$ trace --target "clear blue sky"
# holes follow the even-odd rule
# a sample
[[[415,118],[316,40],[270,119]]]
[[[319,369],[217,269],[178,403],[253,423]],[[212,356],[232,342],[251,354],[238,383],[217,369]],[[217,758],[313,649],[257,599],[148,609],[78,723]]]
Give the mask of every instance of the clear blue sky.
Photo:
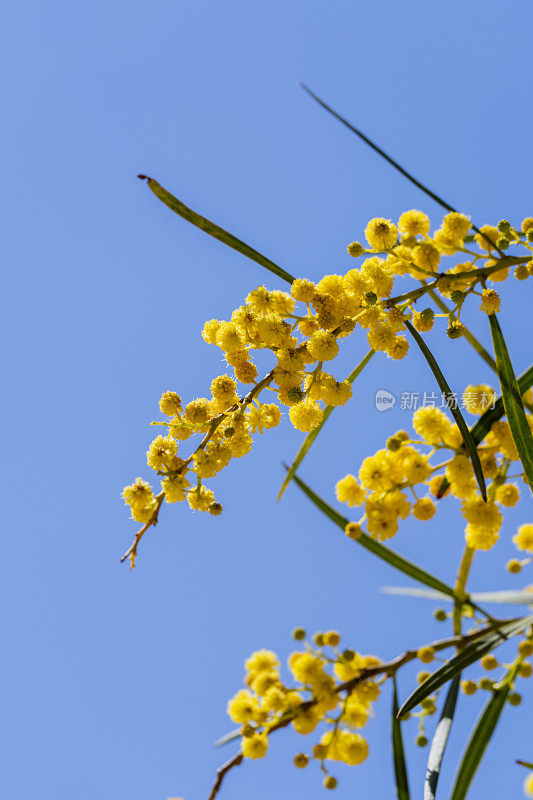
[[[221,365],[199,334],[205,319],[227,315],[259,281],[281,289],[278,279],[170,214],[135,176],[139,171],[152,175],[195,209],[220,223],[296,274],[313,278],[348,268],[345,249],[372,216],[394,217],[415,206],[439,217],[439,209],[311,102],[297,84],[303,79],[479,224],[531,215],[531,3],[474,2],[292,2],[95,0],[91,3],[21,1],[5,4],[0,27],[3,123],[0,132],[2,160],[3,362],[4,477],[1,598],[2,608],[0,794],[11,800],[161,800],[174,795],[196,800],[206,797],[216,766],[233,751],[215,751],[213,741],[232,727],[225,713],[226,700],[241,686],[243,658],[262,645],[288,655],[292,627],[341,629],[346,646],[388,657],[442,634],[427,602],[381,596],[376,587],[403,582],[384,565],[349,543],[311,508],[294,487],[276,504],[283,460],[293,457],[301,437],[285,425],[261,439],[250,457],[219,476],[215,488],[226,510],[217,520],[166,507],[157,530],[146,537],[134,574],[118,561],[134,530],[119,495],[124,484],[145,471],[144,457],[160,392],[172,387],[186,398],[203,394]],[[353,404],[334,415],[303,469],[303,476],[333,502],[333,484],[410,418],[398,408],[381,415],[372,407],[375,389],[431,391],[434,384],[416,351],[399,364],[377,357],[357,384]],[[267,758],[229,775],[222,798],[323,798],[319,770],[296,771],[291,762],[303,741],[289,731],[277,735]],[[507,712],[506,731],[498,736],[471,793],[472,800],[503,794],[518,798],[523,774],[512,759],[530,758],[531,700]],[[340,797],[393,798],[387,694],[367,730],[372,754],[363,767],[337,770]],[[451,581],[463,540],[462,526],[443,510],[433,525],[405,524],[393,546]],[[472,588],[513,588],[533,581],[532,576],[512,578],[502,569],[516,525],[531,517],[531,503],[510,514],[497,549],[477,559]],[[530,363],[527,327],[532,287],[508,283],[501,319],[519,370]],[[455,387],[493,378],[462,340],[449,348],[441,328],[430,339]],[[444,779],[447,783],[482,700],[462,698]],[[419,794],[427,753],[414,748],[415,726],[406,728],[413,786]],[[347,373],[367,349],[355,336],[343,357]],[[414,678],[408,673],[400,679],[404,696]],[[488,342],[487,326],[478,318],[476,331]]]

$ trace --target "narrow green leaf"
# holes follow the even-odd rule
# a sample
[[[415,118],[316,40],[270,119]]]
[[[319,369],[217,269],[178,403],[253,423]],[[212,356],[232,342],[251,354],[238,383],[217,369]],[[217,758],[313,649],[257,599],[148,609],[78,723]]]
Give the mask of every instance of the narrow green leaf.
[[[453,601],[454,598],[444,594],[444,593],[430,589],[422,589],[415,587],[397,587],[385,586],[380,589],[381,593],[398,596],[405,596],[442,601]]]
[[[463,328],[463,337],[473,348],[478,354],[493,371],[497,374],[497,369],[496,362],[479,341],[465,325]],[[430,290],[428,294],[442,311],[448,315],[452,313],[452,308],[448,306],[434,290]]]
[[[516,762],[516,763],[529,769],[533,770],[533,763],[517,759]]]
[[[468,595],[468,600],[483,603],[506,604],[512,604],[533,606],[533,592],[525,590],[498,590],[500,591],[478,592],[473,592]],[[387,586],[381,588],[382,593],[400,596],[408,596],[433,600],[437,600],[441,602],[450,601],[454,599],[439,592],[429,589],[423,589],[412,587],[391,587]]]
[[[442,207],[449,211],[457,211],[453,207],[426,186],[419,181],[359,129],[354,126],[314,93],[309,87],[302,83],[301,86],[320,106],[356,135],[390,164],[412,183],[430,197]],[[472,226],[477,231],[478,229]]]
[[[398,800],[410,800],[410,794],[407,771],[401,727],[401,723],[397,717],[398,711],[398,703],[396,677],[394,674],[393,679],[392,727],[392,736],[393,756],[396,787],[396,791]]]
[[[525,590],[499,590],[501,591],[479,592],[473,593],[469,596],[477,602],[485,602],[499,604],[533,605],[533,592]]]
[[[225,745],[241,737],[242,735],[242,726],[229,732],[218,739],[215,743],[215,747],[220,747]]]
[[[468,453],[472,463],[473,468],[483,499],[486,500],[486,486],[480,461],[475,444],[469,429],[460,411],[449,386],[440,369],[436,360],[423,339],[410,322],[406,320],[405,325],[415,340],[427,361],[447,402],[449,408],[460,430],[465,448]]]
[[[456,209],[418,180],[365,134],[349,122],[320,98],[308,87],[302,82],[301,87],[324,109],[348,129],[355,134],[371,148],[412,183],[441,206],[449,211],[456,211]],[[480,234],[489,242],[494,245],[490,238],[483,234],[477,226],[472,223],[473,230]],[[502,255],[501,250],[497,251]]]
[[[181,217],[228,246],[241,253],[273,273],[286,282],[291,283],[296,279],[292,275],[269,259],[224,229],[193,211],[172,195],[155,180],[143,175],[139,175],[139,179],[146,180],[149,188],[168,208]]]
[[[435,800],[437,786],[440,775],[441,766],[455,712],[460,682],[460,675],[457,675],[452,681],[445,701],[440,719],[435,731],[429,753],[424,788],[424,800]]]
[[[279,500],[314,442],[335,407],[329,405],[325,407],[321,421],[318,426],[309,433],[304,440],[293,462],[289,468],[287,474],[278,494],[277,500]],[[375,353],[375,350],[370,350],[358,365],[346,379],[351,385],[369,362]]]
[[[487,409],[472,428],[470,431],[475,444],[478,445],[483,441],[494,423],[502,417],[505,411],[501,395],[496,401],[492,408]],[[533,364],[518,378],[518,385],[521,396],[533,386]],[[439,499],[443,496],[450,485],[446,477],[444,477],[437,495]]]
[[[518,663],[508,670],[500,689],[495,691],[485,707],[472,733],[457,773],[450,800],[465,800],[471,783],[495,729],[510,691],[511,685],[518,669]]]
[[[453,598],[455,593],[452,588],[437,578],[396,553],[384,545],[364,533],[355,542],[398,570],[419,582]],[[293,480],[311,501],[318,508],[332,521],[343,530],[349,522],[324,501],[295,474]]]
[[[496,314],[490,314],[489,319],[500,380],[503,402],[511,433],[523,466],[526,478],[533,491],[533,437],[527,421],[521,397],[520,389],[516,379],[509,354]]]
[[[507,640],[520,633],[533,622],[533,616],[526,617],[501,624],[469,644],[455,656],[434,672],[422,683],[415,690],[405,702],[399,712],[400,716],[411,710],[423,700],[434,692],[469,666]]]

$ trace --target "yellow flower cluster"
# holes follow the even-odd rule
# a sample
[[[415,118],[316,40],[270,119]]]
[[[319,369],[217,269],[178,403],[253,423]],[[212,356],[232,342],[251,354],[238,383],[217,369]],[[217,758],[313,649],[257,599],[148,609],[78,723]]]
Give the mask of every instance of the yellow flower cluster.
[[[352,765],[361,764],[368,756],[368,744],[359,732],[366,724],[371,714],[372,704],[379,698],[381,681],[358,679],[363,669],[380,665],[380,660],[373,656],[363,656],[351,650],[339,651],[340,635],[334,631],[315,634],[312,644],[305,641],[305,649],[293,652],[287,660],[292,679],[289,686],[281,679],[277,655],[267,649],[254,652],[246,662],[245,684],[248,688],[240,690],[228,703],[228,713],[232,720],[242,726],[241,752],[245,757],[255,759],[263,757],[267,753],[269,733],[290,723],[299,734],[311,734],[321,723],[325,729],[308,754],[300,753],[293,759],[296,766],[305,767],[311,758],[317,760],[327,775],[326,761],[340,761]],[[293,634],[297,640],[305,639],[305,632],[298,628]]]
[[[482,310],[489,314],[499,309],[500,297],[486,282],[503,280],[509,273],[507,249],[520,245],[528,255],[510,258],[516,264],[515,278],[522,280],[533,274],[532,248],[533,229],[525,219],[520,233],[504,220],[497,227],[484,226],[474,238],[478,251],[470,250],[470,219],[455,211],[445,216],[440,227],[431,235],[429,218],[422,211],[410,210],[401,215],[397,224],[382,218],[371,219],[366,228],[367,248],[355,241],[348,246],[348,253],[363,262],[341,274],[327,274],[316,283],[303,277],[294,280],[289,293],[260,286],[252,291],[227,320],[207,320],[201,334],[206,342],[220,348],[231,374],[221,374],[212,380],[209,397],[194,398],[184,408],[177,392],[165,391],[158,405],[166,420],[153,423],[167,428],[165,435],[157,435],[147,451],[147,463],[161,477],[161,493],[155,496],[150,486],[139,478],[122,492],[134,520],[146,526],[155,522],[163,499],[171,503],[186,501],[192,509],[220,515],[222,507],[204,481],[215,476],[234,458],[241,458],[251,451],[254,436],[278,425],[284,405],[294,428],[305,433],[314,430],[323,419],[324,406],[342,406],[352,398],[352,384],[329,373],[329,364],[337,358],[342,340],[358,328],[365,332],[369,346],[398,361],[407,354],[409,345],[404,333],[407,319],[421,332],[431,330],[436,314],[429,308],[419,310],[415,305],[431,287],[456,304],[448,316],[448,335],[454,339],[464,332],[458,315],[468,294],[479,294]],[[405,445],[393,456],[391,451],[381,451],[363,464],[361,483],[372,493],[366,502],[370,532],[384,539],[396,533],[397,519],[409,513],[409,504],[393,486],[410,485],[427,479],[431,473],[426,457]],[[253,358],[254,351],[270,350],[273,368],[260,380]],[[409,292],[391,298],[395,280],[404,276],[425,282]],[[413,514],[420,519],[429,519],[434,512],[427,498],[414,505]],[[183,459],[178,453],[180,443],[198,435],[192,454]],[[469,482],[468,466],[462,468],[460,459],[449,469],[462,472],[463,482]],[[261,402],[259,398],[263,391],[271,390],[277,402]],[[503,445],[510,452],[515,448],[509,435]],[[453,258],[447,270],[442,269],[442,258]],[[238,384],[251,387],[244,396]],[[450,429],[446,436],[458,436]],[[475,288],[482,283],[482,293]]]
[[[346,534],[352,538],[359,538],[364,523],[370,536],[383,541],[395,535],[400,519],[404,519],[411,513],[418,520],[429,521],[436,512],[435,499],[451,494],[462,501],[462,514],[467,523],[465,530],[466,543],[473,549],[488,550],[497,542],[503,519],[502,509],[516,505],[520,496],[519,486],[507,477],[511,463],[520,471],[520,463],[507,421],[497,420],[478,449],[487,486],[488,502],[482,499],[469,456],[465,452],[459,429],[441,409],[426,405],[414,411],[412,422],[414,430],[420,439],[413,438],[405,431],[399,431],[387,440],[387,447],[368,457],[361,463],[358,478],[349,473],[336,484],[336,498],[351,507],[364,505],[364,513],[360,520],[347,526]],[[495,394],[491,386],[469,386],[464,395],[470,412],[480,414],[494,401]],[[513,540],[518,549],[533,553],[533,525],[527,524],[521,527]],[[431,456],[447,452],[447,458],[434,466],[430,462]],[[428,494],[419,498],[417,489],[425,489]],[[533,429],[533,416],[528,414],[528,421]],[[522,471],[514,477],[524,480]],[[420,447],[429,448],[428,452],[421,452]]]

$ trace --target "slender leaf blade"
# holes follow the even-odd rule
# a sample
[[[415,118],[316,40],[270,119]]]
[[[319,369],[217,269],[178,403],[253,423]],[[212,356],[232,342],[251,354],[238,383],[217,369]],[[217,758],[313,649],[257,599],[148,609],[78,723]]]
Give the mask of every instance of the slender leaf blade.
[[[465,800],[470,786],[487,747],[492,737],[510,691],[511,683],[518,669],[518,664],[515,664],[507,673],[502,685],[493,695],[487,703],[473,731],[458,770],[450,800]]]
[[[405,325],[415,340],[429,365],[446,400],[463,438],[463,442],[466,450],[471,460],[475,476],[484,500],[486,500],[486,487],[480,460],[477,451],[476,446],[469,429],[454,399],[454,396],[436,360],[424,340],[407,319]]]
[[[321,421],[318,426],[309,433],[304,440],[293,462],[289,468],[278,495],[277,500],[281,498],[285,490],[322,429],[324,425],[334,409],[334,407],[329,405],[325,407]],[[347,378],[351,385],[369,362],[375,353],[375,350],[370,350]]]
[[[520,389],[516,379],[509,353],[496,314],[490,314],[489,319],[500,380],[503,402],[511,433],[521,461],[524,468],[525,475],[531,489],[533,490],[533,436],[529,427],[522,402]]]
[[[505,604],[511,604],[533,606],[533,591],[523,590],[497,590],[486,592],[473,592],[469,594],[466,602],[471,601],[482,603]],[[415,587],[400,587],[386,586],[381,588],[381,593],[400,596],[408,596],[418,598],[429,599],[433,601],[447,602],[454,599],[440,592],[429,589],[422,589]]]
[[[437,786],[440,775],[441,766],[444,754],[451,728],[456,707],[460,682],[460,675],[457,675],[452,681],[447,694],[440,719],[434,734],[429,754],[424,786],[424,800],[435,800]]]
[[[398,702],[396,676],[393,676],[393,692],[392,715],[392,738],[393,756],[396,790],[398,800],[410,800],[410,793],[401,726],[401,722],[398,718]]]
[[[384,545],[364,533],[354,542],[368,550],[385,562],[414,580],[453,598],[455,593],[452,588],[423,569],[412,563]],[[295,474],[293,480],[316,507],[320,510],[333,522],[344,531],[349,521],[341,515],[325,502]]]
[[[496,401],[493,406],[485,411],[470,431],[475,444],[478,445],[483,441],[489,432],[493,424],[500,419],[504,415],[505,411],[501,395]],[[518,385],[521,396],[533,386],[533,364],[518,378]],[[445,476],[443,478],[436,497],[440,499],[445,493],[450,484]]]
[[[520,633],[529,625],[533,623],[533,614],[526,617],[506,622],[472,642],[429,676],[423,683],[419,685],[404,703],[399,712],[400,716],[411,710],[426,698],[469,666],[507,640]]]
[[[516,762],[517,764],[525,767],[529,769],[533,770],[533,763],[522,760],[518,760],[517,758]]]
[[[227,231],[189,208],[160,185],[157,181],[144,175],[138,175],[139,178],[146,181],[150,189],[168,208],[181,217],[226,245],[241,253],[273,273],[286,282],[291,283],[295,280],[294,276],[250,246]]]

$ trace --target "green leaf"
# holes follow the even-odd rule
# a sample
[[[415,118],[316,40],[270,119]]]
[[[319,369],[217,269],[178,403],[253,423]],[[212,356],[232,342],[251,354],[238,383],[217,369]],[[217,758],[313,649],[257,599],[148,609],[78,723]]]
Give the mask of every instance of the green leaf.
[[[447,402],[449,408],[458,426],[463,438],[463,443],[470,457],[474,471],[483,499],[486,500],[486,486],[480,461],[476,446],[469,429],[458,407],[453,394],[433,355],[416,329],[406,320],[405,325],[417,343],[428,363]]]
[[[241,737],[242,735],[242,726],[229,732],[218,739],[215,743],[215,747],[220,747],[233,741]]]
[[[516,763],[529,769],[533,770],[533,763],[517,759],[516,762]]]
[[[440,719],[435,731],[429,753],[424,788],[424,800],[435,800],[437,786],[440,775],[440,771],[443,758],[455,712],[460,682],[460,675],[457,675],[452,681],[445,701]]]
[[[509,669],[500,688],[494,692],[492,697],[487,703],[472,733],[457,773],[450,800],[464,800],[467,795],[469,788],[499,719],[510,691],[511,685],[518,669],[518,663]]]
[[[496,590],[498,591],[480,592],[473,592],[468,595],[466,602],[470,600],[481,603],[508,604],[512,604],[533,606],[533,592],[525,590]],[[391,587],[387,586],[381,588],[382,593],[401,596],[407,596],[448,602],[454,599],[439,592],[428,589],[421,589],[413,587]]]
[[[168,208],[181,217],[228,246],[241,253],[262,266],[288,283],[292,283],[296,279],[292,275],[269,259],[224,229],[193,211],[172,195],[155,180],[143,175],[139,175],[139,179],[146,180],[149,188]]]
[[[359,545],[372,553],[396,569],[413,579],[440,592],[453,598],[455,593],[452,588],[437,578],[396,553],[394,551],[363,533],[359,539],[355,540],[355,544]],[[313,503],[318,508],[332,521],[344,531],[348,523],[347,519],[343,517],[324,501],[302,481],[296,474],[293,480],[303,492]]]
[[[354,126],[315,94],[309,87],[302,83],[301,86],[317,103],[363,141],[416,186],[441,206],[448,211],[457,211],[453,207],[426,186],[419,181],[360,130]],[[477,231],[477,227],[471,226]]]
[[[533,616],[526,617],[501,624],[469,644],[455,656],[434,672],[421,684],[420,684],[404,703],[399,712],[400,716],[411,710],[423,700],[434,692],[469,666],[507,640],[520,633],[533,622]]]
[[[496,314],[490,314],[489,319],[500,380],[503,402],[511,433],[523,466],[526,478],[531,489],[533,489],[533,436],[529,427],[522,402],[520,389],[516,379],[507,347]]]
[[[498,397],[492,408],[487,409],[472,428],[470,431],[475,444],[478,445],[483,441],[494,423],[502,417],[505,412],[502,398]],[[533,364],[518,378],[518,385],[521,396],[533,385]],[[444,494],[450,485],[446,477],[444,476],[436,498],[441,498]]]
[[[287,474],[278,494],[277,500],[279,500],[305,457],[335,407],[329,405],[325,407],[321,421],[317,427],[310,432],[304,440],[293,462],[289,468]],[[346,379],[351,385],[369,362],[375,353],[375,350],[370,350],[362,360]]]
[[[410,800],[410,794],[407,771],[401,727],[401,723],[397,717],[398,711],[398,703],[396,677],[394,674],[393,679],[392,727],[392,735],[393,757],[397,796],[398,800]]]

